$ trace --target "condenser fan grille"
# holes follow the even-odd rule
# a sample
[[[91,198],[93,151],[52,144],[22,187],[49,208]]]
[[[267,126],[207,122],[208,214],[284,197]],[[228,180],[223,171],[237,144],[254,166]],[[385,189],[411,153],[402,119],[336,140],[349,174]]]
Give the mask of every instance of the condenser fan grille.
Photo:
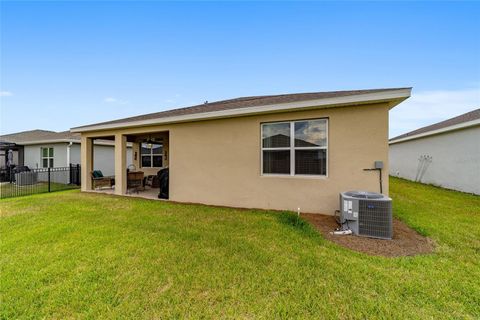
[[[359,216],[359,234],[361,235],[380,238],[391,239],[393,233],[392,228],[391,201],[379,201],[359,200],[359,210],[361,213]]]

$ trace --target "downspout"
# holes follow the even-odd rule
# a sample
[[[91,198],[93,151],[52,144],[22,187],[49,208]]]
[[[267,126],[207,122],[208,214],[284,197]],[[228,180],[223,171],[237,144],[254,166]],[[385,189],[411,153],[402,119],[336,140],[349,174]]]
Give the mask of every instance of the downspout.
[[[73,142],[71,140],[67,146],[67,165],[69,169],[69,184],[73,183],[72,182],[72,178],[71,163],[70,164],[71,156],[71,147],[73,144]]]
[[[71,140],[67,146],[67,166],[70,166],[71,162],[70,164],[70,160],[71,156],[70,157],[71,151],[71,147],[73,144],[73,143]]]

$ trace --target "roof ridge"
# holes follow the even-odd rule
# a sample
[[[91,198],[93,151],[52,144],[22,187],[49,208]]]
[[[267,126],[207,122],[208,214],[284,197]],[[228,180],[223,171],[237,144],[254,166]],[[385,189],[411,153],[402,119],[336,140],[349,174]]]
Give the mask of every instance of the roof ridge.
[[[0,135],[0,136],[4,137],[3,136],[15,135],[29,133],[38,132],[38,131],[42,132],[55,133],[59,133],[54,131],[48,130],[38,129],[34,129],[32,130],[28,130],[17,132],[4,134]]]

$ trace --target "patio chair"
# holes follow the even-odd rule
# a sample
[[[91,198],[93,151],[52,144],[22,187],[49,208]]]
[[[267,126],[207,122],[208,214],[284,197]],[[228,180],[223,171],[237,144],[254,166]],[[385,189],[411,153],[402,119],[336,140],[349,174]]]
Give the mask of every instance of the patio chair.
[[[110,176],[104,176],[101,170],[95,170],[91,173],[93,188],[95,189],[103,187],[107,187],[112,188],[115,183],[115,181],[114,177]]]
[[[144,189],[143,184],[144,176],[144,172],[138,171],[132,172],[128,171],[130,172],[127,172],[127,193],[130,191],[131,194],[134,190],[138,195],[139,191]]]
[[[159,188],[159,180],[157,175],[148,175],[148,176],[144,178],[144,184],[145,186],[149,186],[151,188]]]

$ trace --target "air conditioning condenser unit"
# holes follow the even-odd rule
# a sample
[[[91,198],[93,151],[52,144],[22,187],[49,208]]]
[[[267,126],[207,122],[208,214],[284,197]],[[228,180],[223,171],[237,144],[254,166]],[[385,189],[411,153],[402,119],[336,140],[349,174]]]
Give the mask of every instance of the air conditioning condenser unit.
[[[340,193],[340,208],[339,221],[342,230],[351,230],[354,235],[385,239],[392,239],[393,234],[392,219],[392,199],[382,194],[378,193],[362,191],[350,191]]]

